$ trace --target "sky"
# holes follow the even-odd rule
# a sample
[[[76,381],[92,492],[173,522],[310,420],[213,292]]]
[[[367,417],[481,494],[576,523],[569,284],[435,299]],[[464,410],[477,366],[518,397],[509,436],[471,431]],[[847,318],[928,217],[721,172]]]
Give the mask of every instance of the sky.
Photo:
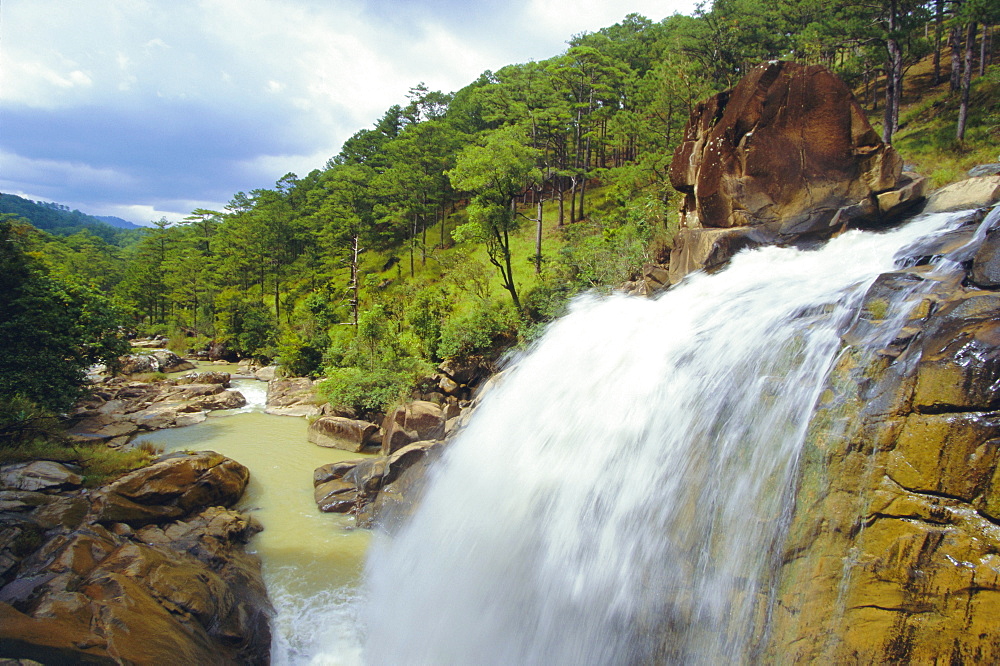
[[[114,215],[142,225],[163,218],[177,222],[196,208],[222,210],[237,192],[270,187],[287,172],[303,175],[323,166],[357,130],[370,127],[392,104],[405,104],[407,91],[423,81],[429,89],[453,92],[471,83],[484,71],[561,54],[572,36],[615,24],[632,12],[657,21],[675,13],[692,14],[696,0],[351,0],[0,0],[0,192],[64,204],[92,215]]]

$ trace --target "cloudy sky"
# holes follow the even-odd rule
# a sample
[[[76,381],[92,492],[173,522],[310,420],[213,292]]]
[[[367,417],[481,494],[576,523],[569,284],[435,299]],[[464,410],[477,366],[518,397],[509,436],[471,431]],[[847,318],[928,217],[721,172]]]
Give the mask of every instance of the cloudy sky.
[[[115,215],[143,225],[163,217],[176,221],[198,207],[221,209],[234,193],[272,185],[288,171],[303,175],[323,165],[356,130],[368,127],[392,104],[405,103],[407,90],[423,81],[432,90],[454,91],[473,81],[481,72],[508,64],[549,58],[564,51],[569,37],[616,23],[632,11],[657,21],[674,13],[691,14],[696,0],[223,0],[0,0],[0,192],[61,203],[94,215]]]

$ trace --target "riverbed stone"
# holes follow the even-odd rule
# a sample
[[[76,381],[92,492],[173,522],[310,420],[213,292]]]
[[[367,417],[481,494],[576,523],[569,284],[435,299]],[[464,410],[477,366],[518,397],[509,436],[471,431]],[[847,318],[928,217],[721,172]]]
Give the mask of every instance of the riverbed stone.
[[[390,455],[401,448],[416,441],[438,439],[444,436],[445,424],[444,412],[440,406],[428,401],[413,401],[399,407],[388,414],[382,424],[383,437],[381,447],[381,455]]]
[[[71,467],[59,462],[43,460],[33,461],[3,465],[0,469],[0,487],[16,490],[27,491],[54,490],[74,488],[79,487],[83,481],[79,468]]]
[[[269,662],[271,609],[261,575],[259,559],[243,550],[246,543],[261,528],[253,518],[213,503],[235,501],[229,486],[246,486],[238,464],[210,451],[197,454],[166,456],[150,467],[130,474],[92,493],[48,487],[43,491],[0,490],[0,501],[18,501],[20,507],[5,506],[4,520],[0,524],[0,659],[34,659],[37,663],[222,664],[265,664]],[[182,509],[180,518],[133,527],[123,522],[96,523],[107,516],[109,494],[127,498],[155,515],[154,502]]]
[[[925,213],[931,213],[961,210],[988,206],[1000,201],[1000,175],[989,175],[962,180],[943,187],[933,192],[928,196],[926,204],[923,209]]]
[[[177,519],[199,508],[216,505],[232,506],[242,494],[249,479],[249,471],[237,462],[213,452],[167,454],[151,465],[127,474],[103,489],[95,498],[95,521],[103,523],[120,522],[135,526]]]
[[[822,394],[803,449],[794,513],[783,550],[769,629],[771,638],[761,660],[767,663],[990,663],[1000,661],[1000,629],[995,620],[1000,610],[1000,520],[1000,415],[994,387],[1000,374],[996,350],[1000,342],[1000,293],[964,287],[961,279],[925,283],[931,291],[921,298],[932,307],[915,308],[904,328],[915,329],[890,353],[873,343],[882,317],[855,325]],[[899,283],[891,278],[882,287]]]
[[[363,450],[381,444],[373,439],[380,429],[377,425],[364,421],[334,416],[325,416],[317,419],[309,424],[307,438],[311,442],[320,446],[340,449],[355,452],[359,452]]]
[[[315,394],[315,381],[305,377],[294,378],[274,378],[268,382],[265,412],[279,415],[312,417],[320,414],[323,400]]]
[[[229,387],[231,382],[231,374],[227,372],[217,371],[207,371],[203,372],[193,372],[178,378],[175,380],[177,384],[217,384],[225,387]]]

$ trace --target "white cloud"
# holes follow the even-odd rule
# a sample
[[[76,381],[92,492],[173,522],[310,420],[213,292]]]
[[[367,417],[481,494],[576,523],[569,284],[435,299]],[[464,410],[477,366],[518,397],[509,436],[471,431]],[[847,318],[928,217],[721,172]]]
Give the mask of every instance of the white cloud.
[[[130,140],[108,141],[108,134],[76,133],[62,156],[54,147],[67,132],[47,131],[41,120],[32,127],[47,141],[17,142],[0,134],[0,164],[5,186],[49,193],[50,200],[92,202],[104,210],[115,205],[147,221],[190,204],[163,187],[191,187],[190,201],[212,200],[232,182],[245,182],[237,190],[268,186],[289,170],[302,175],[322,166],[354,132],[371,126],[391,104],[404,103],[407,91],[422,80],[432,89],[454,91],[472,82],[483,70],[557,55],[574,33],[596,30],[621,20],[631,10],[657,20],[676,10],[689,13],[694,4],[636,0],[627,9],[606,0],[485,0],[476,4],[415,0],[210,0],[171,2],[149,0],[4,0],[0,30],[0,113],[20,113],[25,108],[61,112],[38,116],[56,124],[78,109],[80,118],[112,117],[128,125]],[[215,157],[216,183],[191,173],[192,160]],[[138,163],[155,164],[158,173],[129,176]],[[261,154],[248,159],[232,150],[234,140]],[[142,140],[142,132],[153,133],[163,141]],[[31,154],[34,145],[45,147],[45,154]],[[123,155],[115,162],[111,144]],[[225,149],[231,154],[207,155]]]
[[[0,182],[5,188],[15,182],[23,183],[28,182],[36,183],[41,187],[51,188],[63,185],[78,187],[100,188],[113,185],[118,186],[135,182],[131,176],[124,172],[111,168],[96,168],[84,163],[32,158],[0,150],[0,172],[3,176]]]

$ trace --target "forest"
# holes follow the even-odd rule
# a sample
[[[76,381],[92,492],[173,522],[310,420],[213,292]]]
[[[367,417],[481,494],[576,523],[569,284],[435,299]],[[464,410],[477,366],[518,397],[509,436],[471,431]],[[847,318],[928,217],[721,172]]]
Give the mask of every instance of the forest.
[[[287,374],[327,378],[322,388],[330,401],[362,413],[385,408],[444,360],[494,359],[511,345],[525,344],[580,291],[615,288],[635,276],[645,262],[665,263],[676,226],[677,198],[665,174],[694,104],[730,87],[758,63],[776,58],[826,66],[848,81],[876,125],[913,168],[930,175],[935,186],[959,179],[971,165],[995,160],[1000,128],[1000,70],[991,63],[1000,8],[993,0],[849,0],[837,4],[812,0],[719,0],[689,16],[675,15],[658,22],[633,14],[613,26],[571,38],[565,51],[545,61],[507,65],[454,92],[434,91],[419,83],[368,128],[356,132],[326,164],[302,176],[287,173],[270,188],[235,193],[223,211],[196,209],[181,223],[156,221],[151,228],[103,238],[86,229],[62,236],[35,230],[13,219],[4,233],[25,256],[8,262],[32,266],[28,274],[87,294],[87,313],[100,309],[129,335],[167,335],[175,352],[211,350],[220,357],[280,361]],[[917,97],[909,85],[919,71],[923,85]],[[95,353],[78,353],[79,364],[95,359]]]

